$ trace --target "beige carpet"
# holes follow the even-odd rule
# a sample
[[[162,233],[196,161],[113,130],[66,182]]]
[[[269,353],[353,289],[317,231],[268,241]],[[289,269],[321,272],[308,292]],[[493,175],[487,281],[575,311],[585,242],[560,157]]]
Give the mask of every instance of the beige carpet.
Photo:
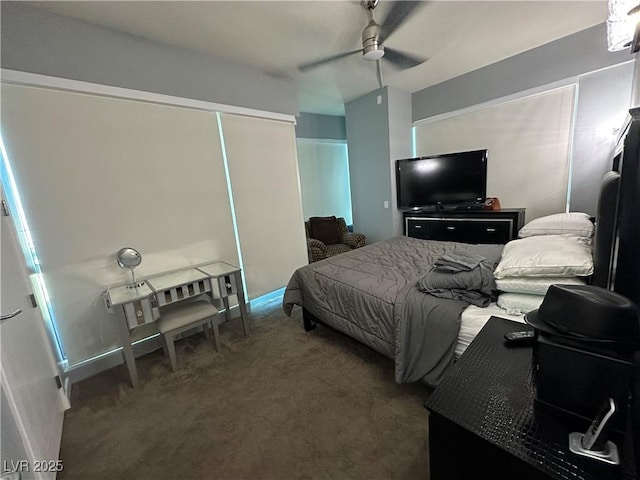
[[[73,385],[72,406],[65,417],[60,457],[65,465],[58,479],[428,479],[427,413],[422,404],[431,391],[423,384],[399,385],[394,383],[392,361],[339,333],[321,326],[308,334],[302,327],[301,311],[297,307],[293,318],[286,318],[277,303],[252,311],[250,337],[243,337],[239,320],[221,325],[222,351],[217,353],[200,334],[177,342],[178,372],[172,373],[160,350],[137,359],[141,385],[136,389],[130,388],[124,365]]]

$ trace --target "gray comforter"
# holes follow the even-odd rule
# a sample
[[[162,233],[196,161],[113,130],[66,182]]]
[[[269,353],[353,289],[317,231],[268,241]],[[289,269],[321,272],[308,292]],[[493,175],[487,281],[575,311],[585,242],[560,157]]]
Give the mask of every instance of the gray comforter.
[[[379,242],[299,268],[292,276],[284,294],[283,305],[286,314],[290,315],[294,305],[302,306],[323,322],[362,342],[395,361],[395,378],[398,383],[423,380],[432,385],[437,385],[445,371],[453,362],[456,342],[460,327],[460,315],[468,304],[462,300],[437,298],[418,290],[417,281],[430,271],[438,258],[453,251],[472,254],[487,250],[487,246],[423,240],[407,237],[397,237]],[[492,246],[499,253],[503,246]]]

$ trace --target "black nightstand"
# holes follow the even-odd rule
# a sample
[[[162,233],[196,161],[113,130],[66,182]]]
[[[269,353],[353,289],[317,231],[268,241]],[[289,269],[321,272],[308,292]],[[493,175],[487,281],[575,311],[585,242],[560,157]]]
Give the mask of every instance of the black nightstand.
[[[583,480],[636,479],[633,455],[627,455],[630,447],[614,437],[621,454],[622,466],[611,466],[570,453],[568,447],[568,434],[574,431],[584,432],[589,425],[582,422],[575,423],[534,409],[534,391],[531,362],[532,347],[506,347],[502,336],[507,332],[531,329],[529,326],[492,316],[488,322],[425,404],[429,412],[429,431],[431,480],[482,479],[500,480],[527,479],[579,479]]]

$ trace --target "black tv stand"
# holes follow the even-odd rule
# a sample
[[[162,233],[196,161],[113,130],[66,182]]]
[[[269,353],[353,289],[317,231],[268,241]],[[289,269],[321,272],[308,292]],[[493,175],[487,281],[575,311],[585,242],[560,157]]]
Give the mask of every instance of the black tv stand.
[[[524,223],[525,215],[525,209],[514,209],[488,210],[469,208],[468,204],[461,208],[437,210],[413,210],[404,212],[405,235],[421,239],[473,243],[486,243],[503,244],[517,237],[517,233]]]

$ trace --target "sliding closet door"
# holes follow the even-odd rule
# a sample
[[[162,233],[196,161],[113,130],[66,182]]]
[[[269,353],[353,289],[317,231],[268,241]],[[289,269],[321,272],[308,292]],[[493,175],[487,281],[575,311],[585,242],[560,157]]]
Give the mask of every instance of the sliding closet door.
[[[118,346],[117,317],[107,314],[101,296],[107,286],[127,281],[129,275],[116,265],[114,252],[127,245],[142,252],[142,263],[135,272],[141,276],[219,259],[238,264],[238,258],[221,148],[215,113],[141,102],[22,86],[2,85],[2,135],[23,201],[63,342],[71,365]]]
[[[569,167],[570,137],[574,99],[574,85],[517,100],[483,108],[444,119],[420,123],[415,130],[417,156],[489,148],[487,190],[487,196],[498,197],[503,208],[526,207],[526,221],[545,215],[562,212],[566,210]]]
[[[296,155],[296,147],[294,127],[291,123],[225,114],[221,114],[222,128],[228,164],[240,246],[249,298],[254,298],[285,286],[294,270],[307,263],[306,245]]]

